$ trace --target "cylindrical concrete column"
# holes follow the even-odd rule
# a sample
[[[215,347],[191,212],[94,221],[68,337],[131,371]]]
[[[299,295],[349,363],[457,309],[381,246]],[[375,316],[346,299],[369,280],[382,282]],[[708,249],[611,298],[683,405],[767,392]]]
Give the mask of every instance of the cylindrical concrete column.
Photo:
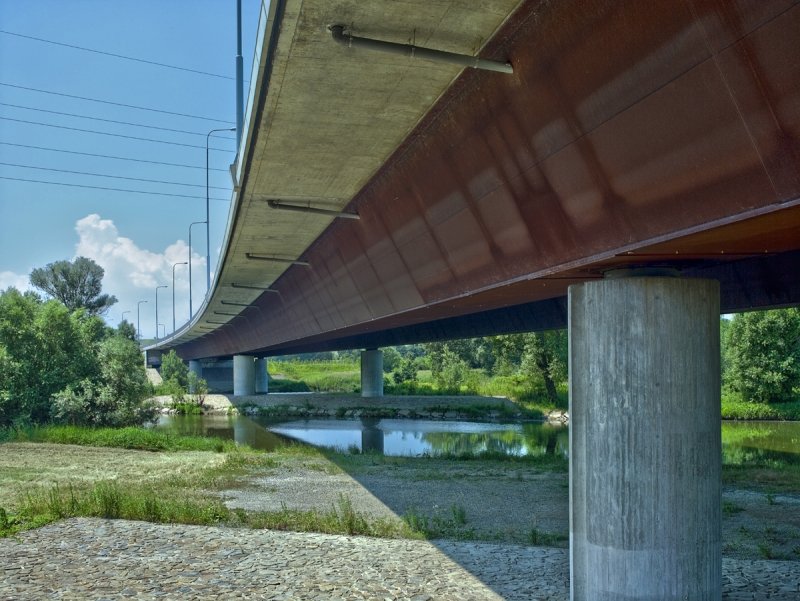
[[[246,396],[255,394],[255,364],[253,356],[241,355],[235,355],[233,358],[233,392],[234,396]]]
[[[255,361],[255,394],[264,394],[268,393],[268,383],[267,360],[266,358],[257,358]]]
[[[608,279],[569,287],[570,509],[571,600],[721,600],[721,436],[720,409],[719,284],[715,281],[656,277]]]
[[[200,360],[190,360],[188,368],[190,372],[195,373],[199,379],[202,377],[202,366]],[[189,394],[195,394],[194,386],[189,385]]]
[[[382,351],[378,349],[368,349],[361,352],[361,359],[360,363],[361,371],[361,397],[383,397],[383,358]]]

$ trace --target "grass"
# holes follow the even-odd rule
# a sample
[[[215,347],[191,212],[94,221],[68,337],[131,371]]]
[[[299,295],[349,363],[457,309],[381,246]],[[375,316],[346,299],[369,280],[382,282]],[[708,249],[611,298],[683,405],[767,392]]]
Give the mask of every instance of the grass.
[[[531,545],[538,546],[545,546],[549,547],[556,546],[561,546],[569,537],[564,534],[551,533],[542,531],[535,527],[532,527],[528,534],[528,541]]]
[[[472,528],[467,527],[466,511],[463,506],[453,504],[445,514],[438,512],[431,516],[424,514],[413,508],[408,510],[403,516],[403,520],[410,530],[428,539],[441,538],[445,537],[460,540],[472,540],[476,538],[476,534]]]
[[[406,523],[398,520],[374,519],[355,511],[349,498],[341,497],[335,506],[326,511],[301,511],[284,508],[278,511],[264,512],[251,512],[227,508],[220,499],[188,493],[165,495],[159,487],[122,486],[117,481],[99,481],[88,487],[81,488],[71,485],[64,487],[55,485],[50,488],[27,493],[19,508],[12,514],[0,508],[0,536],[8,536],[27,529],[38,527],[57,520],[72,517],[97,517],[109,519],[124,519],[163,523],[261,528],[394,538],[423,538],[423,533],[415,530]]]
[[[35,426],[26,428],[14,428],[0,429],[0,442],[29,442],[79,445],[83,446],[106,447],[151,451],[200,451],[229,452],[237,449],[235,442],[218,438],[194,436],[179,436],[151,429],[135,427],[121,428],[90,428],[78,426]]]
[[[360,366],[358,361],[352,360],[337,360],[333,361],[268,361],[268,371],[270,375],[270,390],[276,392],[306,392],[356,393],[360,391]]]
[[[751,403],[739,399],[735,395],[725,394],[722,398],[721,410],[722,418],[730,420],[800,420],[800,400],[788,403],[770,404]]]

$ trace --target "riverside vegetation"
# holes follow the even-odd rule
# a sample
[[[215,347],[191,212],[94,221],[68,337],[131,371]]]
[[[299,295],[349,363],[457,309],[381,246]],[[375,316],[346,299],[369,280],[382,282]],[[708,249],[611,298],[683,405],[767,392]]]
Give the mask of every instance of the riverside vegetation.
[[[568,461],[562,456],[519,457],[448,455],[441,457],[387,457],[369,453],[333,452],[290,443],[271,452],[257,451],[215,438],[177,436],[142,428],[108,429],[49,426],[6,430],[0,431],[0,534],[5,536],[67,517],[86,516],[191,524],[348,534],[396,538],[444,538],[565,547],[567,543]],[[723,467],[723,539],[726,556],[800,560],[800,464],[738,456]],[[380,499],[383,514],[370,511],[373,495]],[[318,491],[309,499],[309,486]]]

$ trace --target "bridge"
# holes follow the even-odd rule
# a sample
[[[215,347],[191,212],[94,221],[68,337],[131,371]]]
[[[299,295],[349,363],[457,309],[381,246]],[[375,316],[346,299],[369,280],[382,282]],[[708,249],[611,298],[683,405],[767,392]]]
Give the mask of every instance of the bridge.
[[[796,0],[523,1],[519,0],[364,2],[337,0],[274,0],[262,14],[242,142],[233,169],[235,188],[218,272],[201,308],[185,326],[147,351],[152,354],[174,348],[195,369],[207,358],[234,358],[234,393],[266,392],[265,356],[309,351],[361,348],[364,394],[381,395],[380,347],[413,342],[570,327],[570,432],[571,592],[573,599],[719,599],[721,595],[719,373],[719,314],[800,303],[800,7]]]

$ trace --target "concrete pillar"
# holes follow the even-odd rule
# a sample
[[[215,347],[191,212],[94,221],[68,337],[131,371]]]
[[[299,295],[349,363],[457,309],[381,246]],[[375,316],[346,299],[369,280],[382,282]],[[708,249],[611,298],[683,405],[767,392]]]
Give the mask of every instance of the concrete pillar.
[[[578,284],[569,288],[570,438],[570,584],[572,600],[721,600],[721,469],[719,287],[717,281],[654,277],[631,277]]]
[[[257,358],[255,361],[255,394],[264,394],[268,393],[268,383],[267,360],[266,358]]]
[[[361,359],[360,363],[361,371],[361,397],[383,397],[383,358],[382,351],[378,349],[368,349],[361,352]]]
[[[233,392],[234,396],[247,396],[255,394],[255,364],[253,356],[241,355],[235,355],[233,358]]]
[[[202,378],[202,366],[199,360],[190,360],[189,363],[189,368],[188,366],[189,371],[196,374],[198,378]],[[189,386],[189,393],[194,395],[195,391],[193,386]]]

